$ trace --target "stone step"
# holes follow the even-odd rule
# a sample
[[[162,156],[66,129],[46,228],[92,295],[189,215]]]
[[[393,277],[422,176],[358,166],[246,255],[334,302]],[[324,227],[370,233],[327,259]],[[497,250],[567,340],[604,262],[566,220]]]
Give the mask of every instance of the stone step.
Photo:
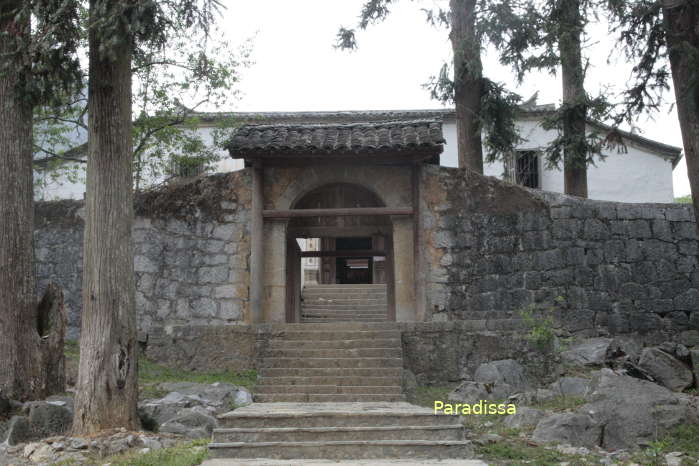
[[[452,415],[435,415],[432,409],[413,405],[405,402],[389,403],[380,403],[376,402],[360,403],[257,403],[223,414],[218,417],[220,427],[225,428],[325,427],[367,427],[390,426],[422,426],[451,425],[462,426],[460,416]]]
[[[380,295],[376,297],[359,298],[344,296],[335,298],[325,295],[311,296],[305,295],[303,302],[305,304],[327,303],[340,304],[349,304],[347,305],[356,304],[387,304],[386,296]]]
[[[300,385],[316,385],[347,386],[389,386],[396,385],[400,386],[401,382],[401,378],[397,376],[389,377],[333,376],[322,376],[300,377],[288,376],[286,377],[261,377],[258,383],[266,385],[283,385],[287,386]]]
[[[324,394],[401,394],[401,385],[385,386],[348,386],[326,385],[288,385],[270,384],[266,379],[261,379],[254,391],[258,394],[270,394],[283,393],[294,394],[299,393]]]
[[[302,295],[304,301],[310,300],[333,299],[358,301],[362,301],[368,299],[384,300],[388,298],[388,295],[383,291],[352,291],[348,292],[326,291],[304,291]]]
[[[382,316],[380,315],[370,317],[364,316],[335,316],[331,314],[326,315],[302,315],[303,323],[312,323],[335,322],[361,322],[370,323],[374,322],[378,323],[387,321],[387,315]]]
[[[276,323],[258,324],[258,330],[275,332],[274,339],[283,336],[288,332],[296,332],[300,331],[307,332],[312,331],[317,332],[326,331],[324,332],[351,331],[381,331],[392,330],[397,333],[390,338],[397,338],[400,334],[400,326],[395,322],[390,322],[378,324],[372,324],[347,322],[342,324],[312,324],[290,323]]]
[[[287,331],[279,337],[288,340],[330,341],[339,340],[374,339],[400,338],[401,333],[397,330],[331,330],[333,324],[326,324],[330,326],[329,330],[297,330]],[[307,324],[298,324],[301,325],[309,325]]]
[[[355,318],[337,317],[339,318],[327,317],[313,317],[306,319],[302,318],[301,321],[303,323],[332,323],[355,322],[376,323],[385,322],[389,320],[386,318],[360,318],[362,319]]]
[[[370,358],[366,357],[362,358],[304,358],[304,359],[284,357],[273,357],[271,358],[262,358],[260,362],[260,367],[267,368],[340,368],[344,369],[349,368],[388,368],[392,367],[399,368],[403,366],[402,358],[384,358],[380,357]]]
[[[264,358],[365,358],[400,358],[402,355],[402,347],[396,347],[394,348],[368,348],[334,349],[268,349],[262,353]]]
[[[371,317],[380,316],[385,316],[389,313],[387,308],[381,309],[337,309],[330,307],[319,307],[315,308],[301,308],[301,314],[316,315],[350,316],[358,317],[361,316]]]
[[[340,289],[344,290],[355,289],[386,289],[388,285],[384,284],[319,284],[313,285],[309,284],[304,286],[303,290],[329,289]]]
[[[442,440],[451,440],[455,441],[464,440],[464,430],[462,426],[454,425],[414,426],[400,426],[367,427],[319,427],[277,428],[241,428],[215,429],[213,433],[213,443],[243,442],[287,442],[367,440],[429,440],[433,441]]]
[[[387,296],[385,293],[367,292],[362,293],[306,293],[302,294],[302,302],[331,301],[350,301],[346,304],[351,304],[362,301],[371,301],[375,300],[379,303],[387,303]]]
[[[337,377],[341,376],[350,377],[401,377],[402,367],[363,368],[291,368],[287,367],[277,368],[264,367],[260,369],[260,377]]]
[[[339,402],[346,403],[369,402],[396,402],[405,401],[404,395],[400,394],[375,394],[369,393],[335,394],[295,393],[274,393],[266,394],[260,393],[253,396],[254,401],[260,403],[334,403]]]
[[[303,303],[301,307],[304,309],[327,309],[351,311],[360,311],[387,310],[387,303],[366,303],[344,304],[325,301],[326,302],[310,303]]]
[[[296,442],[269,442],[249,443],[245,442],[227,443],[213,443],[208,446],[212,458],[257,458],[280,459],[344,459],[348,458],[357,459],[390,458],[466,458],[472,455],[470,442],[462,441],[376,440],[371,441],[362,440],[356,441]]]
[[[350,349],[355,348],[401,348],[402,344],[400,339],[396,338],[394,339],[370,339],[348,340],[326,341],[283,340],[279,339],[272,339],[269,343],[268,348],[273,349],[299,348],[318,349],[339,349],[346,348]]]

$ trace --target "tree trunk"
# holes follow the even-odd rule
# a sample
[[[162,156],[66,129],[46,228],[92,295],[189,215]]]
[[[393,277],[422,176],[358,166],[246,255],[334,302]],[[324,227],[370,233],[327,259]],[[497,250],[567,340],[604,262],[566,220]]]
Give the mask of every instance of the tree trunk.
[[[32,109],[28,102],[18,91],[17,83],[29,77],[22,76],[20,59],[14,53],[19,45],[17,39],[29,32],[29,23],[17,24],[11,12],[21,5],[21,1],[3,1],[0,10],[0,59],[14,61],[8,64],[4,76],[0,76],[0,392],[3,396],[22,400],[37,399],[45,396],[45,384],[42,377],[39,338],[36,328],[36,305],[35,278],[33,266],[33,237],[34,219],[32,153]]]
[[[583,28],[581,17],[581,0],[560,0],[559,4],[561,19],[558,39],[562,73],[563,97],[563,103],[569,110],[566,114],[563,125],[563,134],[566,144],[564,151],[564,189],[566,194],[587,198],[588,194],[587,179],[587,153],[585,141],[587,116],[586,97],[584,86],[584,71],[582,62],[581,43],[581,36]]]
[[[665,0],[665,4],[675,4],[665,6],[663,10],[664,21],[667,33],[670,61],[675,92],[676,102],[693,202],[695,217],[699,220],[699,67],[695,61],[699,47],[699,0],[688,0],[684,2],[672,2]],[[687,51],[686,47],[692,47],[695,51],[694,57]],[[697,225],[699,233],[699,221]]]
[[[475,15],[476,0],[450,0],[451,16],[452,14],[450,38],[452,44],[454,59],[454,94],[456,118],[459,167],[468,169],[483,174],[483,159],[480,120],[482,85],[482,68],[480,52],[480,45],[475,30]]]
[[[67,316],[65,312],[63,292],[55,283],[50,283],[47,288],[42,299],[39,303],[37,310],[37,330],[41,340],[41,348],[43,377],[45,381],[47,394],[65,393],[66,385],[64,340],[67,323]]]
[[[91,29],[89,36],[89,125],[86,213],[83,268],[83,305],[79,371],[73,428],[76,433],[87,434],[110,428],[123,427],[129,429],[138,429],[137,404],[137,360],[132,237],[133,209],[131,115],[131,65],[132,47],[125,44],[108,55],[101,53],[100,46],[109,47],[105,42],[113,38],[101,36],[97,26]],[[105,0],[90,0],[90,24],[102,19],[95,17],[100,10],[110,14],[110,7],[104,5]],[[122,43],[130,44],[125,31]]]

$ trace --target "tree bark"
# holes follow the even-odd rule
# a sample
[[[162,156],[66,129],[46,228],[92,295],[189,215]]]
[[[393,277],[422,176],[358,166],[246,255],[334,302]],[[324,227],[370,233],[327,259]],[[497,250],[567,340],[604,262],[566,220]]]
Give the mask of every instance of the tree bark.
[[[132,48],[125,30],[121,46],[112,50],[113,55],[105,56],[101,49],[109,38],[101,35],[98,26],[92,26],[89,35],[89,125],[86,212],[83,269],[83,305],[79,371],[73,428],[75,433],[88,434],[110,428],[123,427],[129,429],[138,429],[137,402],[137,357],[132,235],[133,213],[133,192],[131,118],[131,72]],[[102,19],[96,17],[101,6],[109,14],[110,7],[104,5],[105,0],[90,0],[90,25]]]
[[[456,118],[459,167],[468,169],[483,174],[483,158],[481,132],[479,117],[481,110],[482,80],[482,68],[480,52],[480,43],[475,32],[476,6],[477,0],[450,0],[450,7],[452,16],[450,38],[452,44],[454,59],[454,94]]]
[[[678,114],[693,201],[693,206],[696,219],[699,219],[699,66],[696,62],[696,51],[694,57],[686,50],[690,47],[699,52],[699,0],[689,0],[682,2],[664,0],[663,17],[667,35],[668,47]],[[697,227],[699,233],[699,221]]]
[[[0,79],[0,395],[21,400],[38,399],[45,395],[45,382],[42,377],[39,335],[36,330],[36,288],[33,264],[33,239],[34,217],[32,155],[32,109],[27,99],[22,97],[17,88],[18,83],[29,78],[20,71],[22,65],[16,53],[21,38],[29,33],[29,23],[18,24],[11,12],[21,5],[21,1],[4,1],[0,7],[0,59],[11,61]]]
[[[563,136],[567,142],[564,152],[564,190],[566,194],[588,198],[587,173],[587,152],[585,143],[587,118],[586,95],[584,87],[584,71],[582,62],[581,43],[581,35],[583,29],[581,15],[581,0],[560,0],[559,5],[561,17],[558,39],[562,73],[562,86],[563,104],[571,110],[567,112],[563,125]]]
[[[65,393],[66,384],[64,342],[67,319],[64,304],[63,291],[54,283],[50,283],[37,307],[37,330],[41,340],[41,351],[43,375],[46,385],[47,394]]]

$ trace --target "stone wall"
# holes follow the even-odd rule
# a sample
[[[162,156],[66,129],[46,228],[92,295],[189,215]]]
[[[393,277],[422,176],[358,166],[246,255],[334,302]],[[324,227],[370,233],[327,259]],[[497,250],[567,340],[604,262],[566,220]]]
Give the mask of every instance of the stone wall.
[[[135,257],[136,297],[139,331],[145,335],[153,328],[180,325],[215,325],[240,324],[246,320],[248,311],[249,253],[250,177],[247,170],[228,174],[211,176],[179,185],[173,185],[139,195],[136,201],[136,219],[133,233]],[[83,221],[84,210],[80,200],[37,203],[35,242],[36,268],[39,291],[43,290],[49,281],[55,281],[63,288],[69,312],[68,338],[78,338],[80,325]]]
[[[426,278],[429,321],[469,321],[479,322],[484,330],[506,330],[525,308],[551,309],[570,332],[585,335],[639,333],[652,335],[658,340],[692,330],[699,330],[699,277],[697,232],[691,206],[675,204],[626,204],[585,200],[522,188],[487,177],[466,174],[458,169],[426,167],[423,179],[425,195],[422,206],[428,268]]]

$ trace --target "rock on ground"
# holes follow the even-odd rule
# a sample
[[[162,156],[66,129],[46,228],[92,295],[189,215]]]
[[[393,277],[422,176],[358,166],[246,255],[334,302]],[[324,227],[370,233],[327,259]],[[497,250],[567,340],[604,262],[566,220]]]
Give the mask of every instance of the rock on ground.
[[[478,367],[474,375],[474,381],[486,384],[506,384],[512,387],[516,391],[523,391],[532,386],[525,374],[525,371],[522,365],[511,359],[506,360],[500,360],[482,364]]]
[[[577,377],[562,377],[550,385],[550,389],[554,392],[562,396],[585,397],[589,390],[590,380],[588,379]]]
[[[563,361],[571,364],[589,366],[602,366],[607,359],[607,353],[614,339],[606,338],[592,338],[577,343],[567,350],[561,353],[561,357]]]
[[[139,413],[142,419],[152,420],[160,431],[178,434],[193,438],[205,437],[211,434],[211,430],[217,426],[216,416],[237,407],[245,406],[252,403],[252,396],[248,390],[229,384],[218,383],[210,384],[203,384],[187,382],[161,383],[158,388],[170,392],[165,396],[159,399],[145,400],[139,404]]]
[[[512,395],[515,391],[511,385],[496,383],[491,384],[469,381],[464,382],[449,394],[448,397],[451,400],[472,404],[479,402],[481,400],[491,401],[492,402],[505,400]]]
[[[546,416],[545,412],[538,409],[523,406],[517,408],[516,414],[510,415],[505,418],[504,423],[507,427],[514,428],[527,428],[536,426],[542,418]]]
[[[584,413],[557,413],[548,415],[538,423],[535,430],[532,435],[534,441],[545,443],[562,443],[571,445],[591,447],[599,444],[602,431],[602,426],[596,423],[591,415]]]
[[[659,348],[645,348],[643,351],[639,360],[638,366],[649,374],[662,385],[673,391],[681,391],[689,387],[693,384],[693,375],[691,370],[681,361],[667,352]]]
[[[597,373],[591,382],[588,394],[590,402],[571,412],[550,415],[541,420],[534,431],[533,437],[534,441],[566,443],[575,446],[591,447],[596,446],[614,450],[635,448],[639,446],[647,445],[665,432],[679,425],[699,422],[699,408],[697,400],[687,395],[675,393],[657,384],[616,373],[608,369],[603,369]]]

